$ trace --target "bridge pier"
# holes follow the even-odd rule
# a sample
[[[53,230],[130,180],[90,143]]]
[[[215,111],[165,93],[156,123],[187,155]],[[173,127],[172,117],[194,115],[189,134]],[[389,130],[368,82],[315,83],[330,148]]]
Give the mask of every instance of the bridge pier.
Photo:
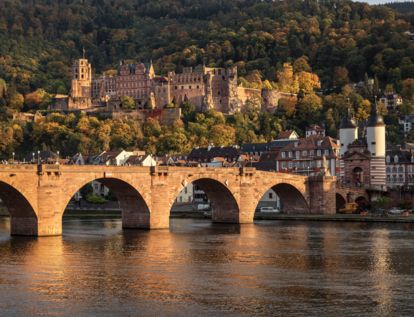
[[[37,218],[35,217],[18,217],[12,216],[10,217],[11,235],[22,236],[37,236],[38,234],[38,227]]]
[[[336,214],[336,177],[328,176],[311,176],[308,181],[310,198],[310,214]]]

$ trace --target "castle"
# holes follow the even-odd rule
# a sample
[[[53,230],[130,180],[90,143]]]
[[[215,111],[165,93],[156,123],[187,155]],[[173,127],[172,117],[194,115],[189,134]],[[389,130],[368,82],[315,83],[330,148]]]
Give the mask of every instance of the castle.
[[[255,89],[238,86],[238,80],[237,67],[225,68],[214,68],[202,66],[193,67],[185,67],[181,73],[169,72],[166,77],[156,75],[152,63],[121,63],[115,75],[92,76],[92,67],[86,58],[82,58],[74,61],[72,68],[72,78],[70,95],[61,97],[53,106],[53,110],[65,110],[70,111],[102,109],[109,111],[122,111],[122,98],[127,96],[133,98],[136,110],[143,109],[163,109],[170,104],[179,105],[186,101],[195,106],[197,111],[205,111],[213,109],[229,115],[241,110],[248,100],[261,100],[261,110],[271,111],[276,109],[280,99],[296,99],[295,95],[267,89]]]

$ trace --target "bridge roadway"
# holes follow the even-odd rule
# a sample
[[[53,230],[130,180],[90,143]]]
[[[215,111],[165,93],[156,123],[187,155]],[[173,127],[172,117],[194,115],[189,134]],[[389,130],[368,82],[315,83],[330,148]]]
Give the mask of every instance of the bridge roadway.
[[[169,217],[172,205],[182,189],[192,182],[205,191],[212,204],[212,218],[215,222],[238,223],[252,223],[255,210],[262,197],[271,187],[280,198],[285,212],[299,214],[332,214],[336,212],[336,177],[314,176],[308,177],[290,174],[258,171],[253,168],[170,167],[164,166],[153,167],[88,165],[84,166],[70,165],[0,165],[0,196],[11,214],[11,234],[39,236],[58,235],[62,234],[62,217],[67,206],[74,194],[87,184],[96,180],[108,187],[117,196],[122,212],[122,224],[124,228],[164,229],[169,227]]]

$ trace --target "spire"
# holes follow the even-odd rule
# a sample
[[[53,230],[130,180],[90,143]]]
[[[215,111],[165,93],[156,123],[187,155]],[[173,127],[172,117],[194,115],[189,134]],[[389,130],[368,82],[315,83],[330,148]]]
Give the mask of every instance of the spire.
[[[371,108],[371,111],[370,116],[367,123],[367,127],[373,127],[380,126],[384,126],[384,121],[382,115],[378,114],[377,109],[377,98],[375,95],[374,103]]]
[[[341,121],[340,125],[340,129],[347,129],[356,128],[356,124],[352,114],[351,111],[349,103],[349,99],[348,98],[348,103],[347,114]]]
[[[82,50],[83,50],[83,59],[85,59],[85,54],[86,52],[84,46]]]

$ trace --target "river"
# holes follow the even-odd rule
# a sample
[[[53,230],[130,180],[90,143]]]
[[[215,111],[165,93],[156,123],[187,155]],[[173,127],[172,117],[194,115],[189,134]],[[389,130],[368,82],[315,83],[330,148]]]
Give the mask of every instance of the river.
[[[9,236],[9,219],[0,217],[0,316],[245,316],[414,316],[414,226],[410,224],[383,224],[262,221],[252,225],[228,225],[212,224],[208,220],[172,219],[170,230],[146,231],[122,230],[120,219],[87,219],[65,218],[63,237],[27,238]]]

